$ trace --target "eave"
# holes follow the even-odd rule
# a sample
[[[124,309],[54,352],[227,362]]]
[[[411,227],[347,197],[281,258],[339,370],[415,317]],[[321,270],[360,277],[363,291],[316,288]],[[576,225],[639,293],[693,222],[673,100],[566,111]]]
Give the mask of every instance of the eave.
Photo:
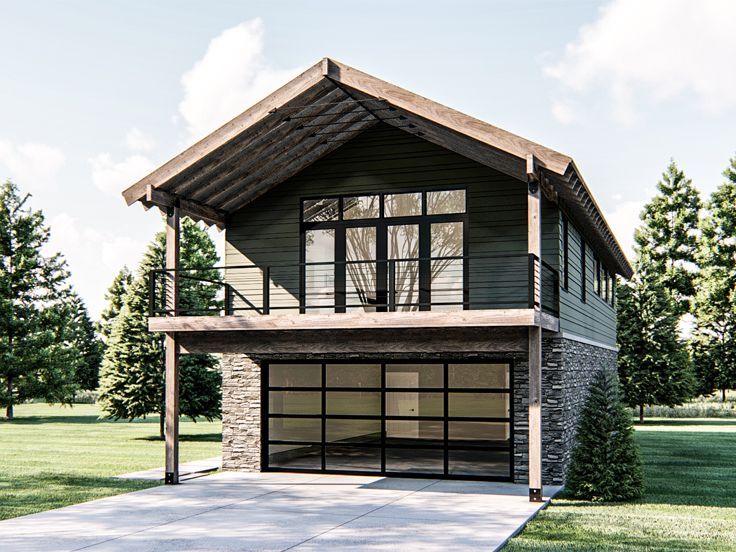
[[[633,272],[622,250],[572,159],[567,156],[391,84],[331,59],[325,58],[282,87],[125,190],[123,195],[128,205],[139,201],[147,208],[176,206],[191,218],[224,227],[228,216],[381,121],[497,170],[522,182],[527,183],[527,160],[531,158],[547,197],[564,204],[566,211],[609,267],[628,279]]]

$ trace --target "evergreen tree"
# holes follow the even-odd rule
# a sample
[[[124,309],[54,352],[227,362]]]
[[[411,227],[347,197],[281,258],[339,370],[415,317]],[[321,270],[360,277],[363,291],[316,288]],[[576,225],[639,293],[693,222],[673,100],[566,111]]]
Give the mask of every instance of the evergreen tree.
[[[715,389],[720,389],[724,400],[726,389],[736,387],[736,158],[732,158],[724,174],[726,180],[712,195],[707,205],[708,215],[702,220],[699,254],[701,270],[696,280],[698,290],[694,302],[696,325],[692,342],[693,357],[696,363],[696,370],[699,376],[699,392],[709,394]]]
[[[0,188],[0,384],[0,404],[6,408],[6,417],[13,418],[14,405],[31,399],[42,398],[50,402],[71,403],[76,387],[74,383],[75,352],[70,343],[67,322],[70,313],[68,275],[64,262],[60,255],[45,256],[40,252],[50,237],[41,212],[32,210],[27,204],[30,195],[21,196],[17,187],[8,180]]]
[[[99,331],[105,341],[109,339],[111,334],[114,321],[122,308],[125,295],[128,288],[132,284],[133,277],[129,269],[125,265],[115,277],[105,296],[107,302],[107,306],[100,315]]]
[[[165,234],[161,231],[148,247],[135,277],[126,292],[121,310],[114,320],[103,361],[99,400],[105,414],[114,419],[133,419],[157,412],[160,417],[160,434],[163,439],[164,399],[164,352],[162,335],[148,331],[149,270],[163,268],[165,261]],[[194,419],[199,416],[210,420],[220,417],[220,392],[221,376],[216,358],[206,354],[188,354],[180,357],[180,413]],[[187,218],[182,218],[181,268],[202,268],[191,274],[199,278],[220,279],[218,271],[212,268],[217,264],[218,258],[214,244],[205,231]],[[202,310],[217,306],[216,288],[199,281],[181,278],[181,305],[183,309]]]
[[[690,303],[694,293],[693,280],[696,269],[699,213],[702,206],[699,193],[692,183],[672,160],[657,185],[658,194],[646,205],[641,215],[642,223],[635,233],[637,268],[645,277],[654,277],[662,281],[665,287],[675,300],[674,305],[679,316],[690,311]]]
[[[103,345],[96,333],[95,326],[90,318],[84,302],[77,294],[73,293],[69,304],[70,316],[68,320],[70,344],[75,350],[77,358],[75,369],[75,381],[79,388],[85,390],[93,390],[97,388],[99,381],[99,372],[102,359]]]
[[[646,280],[637,274],[631,281],[618,287],[618,328],[617,337],[619,349],[618,368],[625,399],[630,406],[639,408],[639,416],[642,421],[644,405],[661,405],[674,406],[691,398],[694,390],[694,379],[689,357],[684,343],[678,339],[676,310],[673,306],[674,300],[664,289],[661,283],[653,279]]]
[[[619,387],[615,374],[605,371],[599,371],[595,376],[589,390],[589,395],[581,412],[577,430],[576,445],[573,451],[566,481],[566,488],[573,498],[596,501],[615,501],[632,500],[641,496],[643,491],[643,473],[638,448],[634,441],[633,430],[629,413],[621,401]]]

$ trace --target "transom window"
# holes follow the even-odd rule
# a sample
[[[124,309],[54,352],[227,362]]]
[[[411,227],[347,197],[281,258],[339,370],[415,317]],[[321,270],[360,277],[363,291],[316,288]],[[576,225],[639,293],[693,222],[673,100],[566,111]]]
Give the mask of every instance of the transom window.
[[[438,310],[467,308],[465,229],[467,224],[465,189],[447,189],[405,192],[391,192],[302,199],[302,239],[303,267],[301,304],[304,311],[315,312]]]

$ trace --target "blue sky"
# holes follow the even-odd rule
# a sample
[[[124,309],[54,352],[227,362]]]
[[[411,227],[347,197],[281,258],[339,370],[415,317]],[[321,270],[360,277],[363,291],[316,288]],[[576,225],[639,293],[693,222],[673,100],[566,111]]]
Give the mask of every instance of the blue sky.
[[[155,213],[125,206],[119,191],[323,56],[329,56],[574,157],[623,245],[628,248],[641,205],[652,195],[661,172],[672,156],[706,195],[722,182],[721,173],[736,150],[736,71],[736,34],[729,25],[736,19],[736,2],[725,0],[492,1],[250,2],[139,1],[101,2],[79,1],[5,3],[0,23],[0,178],[9,177],[33,196],[32,205],[43,210],[52,229],[51,249],[63,251],[70,265],[74,283],[96,317],[104,305],[103,293],[122,264],[134,265],[161,221]]]

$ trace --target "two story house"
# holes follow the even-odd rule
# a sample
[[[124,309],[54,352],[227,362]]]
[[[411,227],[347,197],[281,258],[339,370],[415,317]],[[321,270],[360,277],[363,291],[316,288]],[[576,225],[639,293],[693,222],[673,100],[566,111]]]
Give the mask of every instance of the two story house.
[[[151,276],[152,302],[149,330],[166,334],[167,482],[178,482],[178,355],[199,352],[222,354],[223,398],[223,468],[236,470],[276,470],[527,482],[531,500],[541,500],[543,484],[562,484],[575,437],[576,419],[595,371],[616,369],[615,275],[630,278],[632,270],[573,159],[327,58],[124,191],[125,201],[162,209],[167,219],[167,265]],[[178,266],[180,215],[225,229],[225,261],[219,277]],[[209,312],[193,311],[185,295],[187,280],[218,286],[221,304]]]

